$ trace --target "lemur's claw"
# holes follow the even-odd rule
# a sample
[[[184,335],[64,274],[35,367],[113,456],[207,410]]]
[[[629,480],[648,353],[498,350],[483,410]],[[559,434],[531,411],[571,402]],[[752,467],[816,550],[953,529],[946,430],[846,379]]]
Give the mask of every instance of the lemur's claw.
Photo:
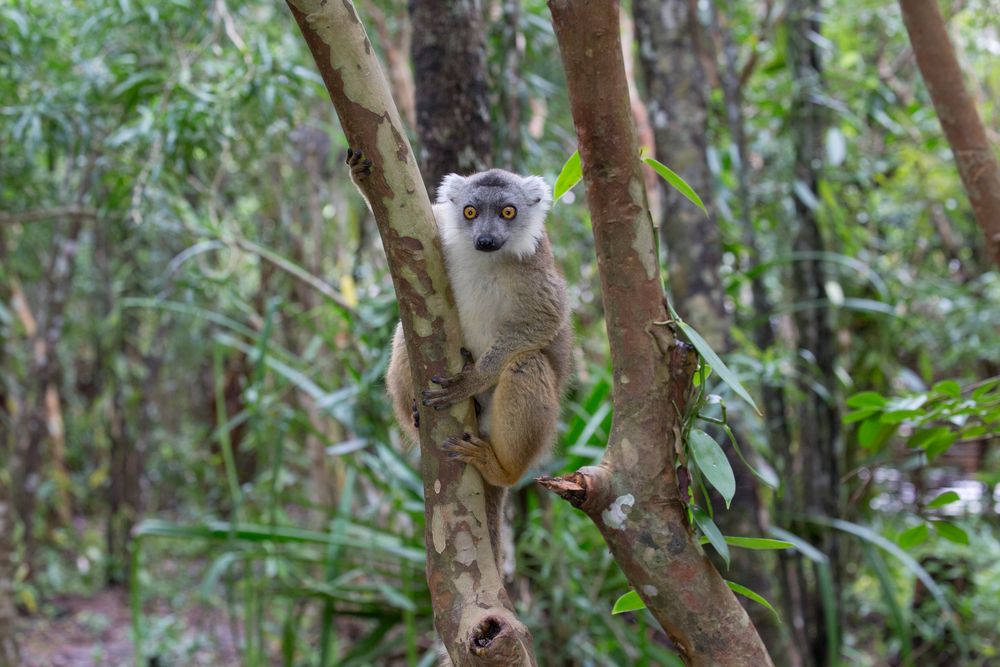
[[[442,444],[442,448],[446,453],[450,459],[477,465],[486,465],[488,462],[487,452],[483,448],[488,445],[482,441],[472,437],[469,433],[464,433],[462,438],[454,437],[447,438]]]
[[[447,408],[463,399],[460,391],[450,379],[441,379],[443,389],[424,389],[421,394],[423,398],[422,402],[425,406],[440,410]],[[443,384],[446,382],[450,383],[447,385]]]
[[[448,388],[456,385],[460,383],[462,379],[461,374],[449,377],[432,376],[431,381],[436,384],[437,384],[443,388]]]
[[[372,161],[366,158],[360,149],[356,150],[349,147],[347,153],[346,163],[350,166],[352,174],[356,179],[362,180],[371,174],[373,164]]]

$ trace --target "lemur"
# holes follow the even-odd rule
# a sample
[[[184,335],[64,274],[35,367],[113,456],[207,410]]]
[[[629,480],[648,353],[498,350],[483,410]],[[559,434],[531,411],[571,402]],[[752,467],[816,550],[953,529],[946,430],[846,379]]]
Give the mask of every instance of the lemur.
[[[439,410],[473,397],[476,401],[480,437],[464,434],[447,438],[441,446],[454,458],[476,467],[490,486],[511,487],[550,447],[555,439],[561,399],[570,375],[572,337],[565,280],[554,259],[543,221],[552,203],[552,191],[540,176],[522,176],[497,168],[464,177],[452,173],[442,180],[433,210],[443,246],[448,276],[456,301],[463,339],[464,370],[453,376],[432,378],[437,387],[414,391],[401,324],[395,330],[386,382],[399,424],[414,442],[419,438],[417,403]],[[366,177],[372,164],[359,153],[349,151],[347,160],[356,179]]]

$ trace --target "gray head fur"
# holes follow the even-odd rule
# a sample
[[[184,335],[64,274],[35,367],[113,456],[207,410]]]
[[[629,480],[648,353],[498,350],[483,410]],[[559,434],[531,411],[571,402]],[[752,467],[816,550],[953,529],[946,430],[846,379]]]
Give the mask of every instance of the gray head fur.
[[[552,193],[546,182],[539,176],[522,176],[500,169],[493,169],[464,177],[454,174],[446,175],[437,191],[437,204],[449,204],[449,213],[441,222],[441,231],[444,241],[449,244],[461,243],[480,251],[515,256],[518,260],[534,255],[538,243],[544,234],[544,220],[552,202]],[[513,207],[517,213],[510,219],[505,219],[501,213],[505,207]],[[473,219],[466,219],[464,212],[470,205],[475,212]]]

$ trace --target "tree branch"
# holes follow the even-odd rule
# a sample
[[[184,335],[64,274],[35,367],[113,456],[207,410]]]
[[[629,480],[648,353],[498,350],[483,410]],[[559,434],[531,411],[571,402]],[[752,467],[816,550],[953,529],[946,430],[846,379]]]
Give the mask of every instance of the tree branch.
[[[361,149],[373,164],[372,174],[360,185],[378,224],[399,303],[415,387],[429,387],[431,376],[457,373],[462,365],[459,350],[461,335],[428,197],[384,75],[351,1],[287,0],[291,10],[314,57],[351,147]],[[455,665],[534,665],[530,633],[514,614],[499,573],[487,527],[483,482],[476,468],[446,459],[438,445],[448,436],[475,429],[471,401],[442,412],[421,408],[421,462],[425,493],[427,570],[436,627]]]
[[[675,447],[680,447],[682,417],[697,359],[691,348],[677,340],[664,306],[655,239],[644,188],[635,129],[631,117],[620,41],[618,1],[549,0],[549,4],[565,68],[572,114],[577,132],[594,232],[614,374],[614,417],[609,444],[601,466],[585,468],[558,481],[542,480],[546,486],[561,486],[595,522],[633,587],[688,661],[692,665],[768,665],[772,663],[747,614],[711,564],[688,525],[675,474]]]
[[[960,66],[936,1],[928,0],[900,0],[903,17],[917,63],[952,151],[975,216],[986,238],[987,247],[995,262],[1000,266],[1000,164],[988,139],[973,97],[966,87]]]

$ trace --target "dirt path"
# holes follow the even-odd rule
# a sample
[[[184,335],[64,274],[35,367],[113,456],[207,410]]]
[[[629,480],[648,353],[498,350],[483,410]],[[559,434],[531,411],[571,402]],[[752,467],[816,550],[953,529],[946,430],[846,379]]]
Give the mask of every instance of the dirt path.
[[[19,636],[26,667],[135,667],[130,612],[127,593],[121,589],[103,591],[91,597],[76,596],[60,598],[52,602],[57,612],[48,616],[39,615],[22,621],[23,631]],[[163,664],[180,664],[193,667],[198,666],[225,667],[239,665],[235,649],[225,632],[215,633],[216,628],[226,628],[217,614],[186,614],[179,617],[169,614],[146,614],[144,621],[152,643],[166,647]]]

